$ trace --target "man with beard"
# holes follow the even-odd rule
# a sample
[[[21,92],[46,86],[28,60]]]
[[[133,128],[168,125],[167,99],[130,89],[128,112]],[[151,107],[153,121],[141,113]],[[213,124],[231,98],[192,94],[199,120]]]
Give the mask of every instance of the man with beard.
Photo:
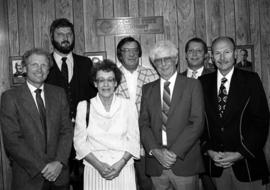
[[[47,83],[59,86],[65,89],[67,96],[70,108],[70,118],[74,121],[76,114],[76,108],[79,101],[92,98],[96,95],[96,89],[94,86],[90,75],[92,67],[92,63],[90,59],[86,57],[75,54],[72,52],[74,48],[75,41],[74,28],[73,24],[68,20],[64,18],[60,18],[55,20],[54,20],[50,27],[50,34],[51,40],[54,50],[51,55],[53,59],[53,65],[50,70],[49,74],[46,81]],[[75,176],[79,173],[75,159],[75,153],[73,148],[70,159],[71,161],[71,171],[73,176],[75,170]],[[74,177],[76,178],[71,178],[71,183],[74,190],[82,189],[82,177],[78,182],[78,177]]]

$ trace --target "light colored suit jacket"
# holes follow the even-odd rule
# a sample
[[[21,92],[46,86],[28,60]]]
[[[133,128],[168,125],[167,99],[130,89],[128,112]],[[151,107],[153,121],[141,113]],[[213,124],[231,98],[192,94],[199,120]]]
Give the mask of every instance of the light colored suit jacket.
[[[188,176],[198,174],[204,170],[200,151],[199,139],[203,130],[204,118],[203,114],[204,110],[203,96],[201,86],[198,80],[188,78],[182,75],[178,74],[176,79],[172,97],[170,109],[168,113],[167,128],[167,148],[172,151],[177,155],[177,161],[171,168],[175,175],[180,176]],[[162,166],[157,159],[149,154],[150,150],[157,148],[162,148],[162,119],[160,87],[160,79],[143,86],[142,95],[141,111],[140,113],[139,124],[141,132],[141,140],[147,153],[146,158],[146,173],[151,176],[160,176],[164,168]]]
[[[142,87],[143,85],[153,81],[157,80],[159,77],[155,70],[141,66],[139,64],[138,69],[137,87],[136,90],[136,106],[139,113],[140,109],[141,99],[142,93]],[[130,99],[130,97],[126,79],[124,75],[122,76],[122,80],[120,84],[116,90],[116,95],[119,95],[124,97],[125,98]],[[120,69],[122,72],[123,74],[123,66],[121,66]]]
[[[41,189],[44,179],[41,174],[41,170],[45,167],[46,164],[52,161],[60,161],[64,166],[60,175],[54,183],[57,185],[62,185],[67,184],[69,179],[68,166],[68,160],[71,148],[73,133],[72,125],[69,116],[69,109],[65,93],[63,89],[50,85],[44,84],[44,92],[46,112],[47,138],[47,154],[44,150],[45,144],[45,137],[37,107],[29,89],[26,83],[23,85],[9,90],[3,93],[1,103],[1,122],[4,144],[11,161],[13,174],[12,189],[15,190],[34,190]]]

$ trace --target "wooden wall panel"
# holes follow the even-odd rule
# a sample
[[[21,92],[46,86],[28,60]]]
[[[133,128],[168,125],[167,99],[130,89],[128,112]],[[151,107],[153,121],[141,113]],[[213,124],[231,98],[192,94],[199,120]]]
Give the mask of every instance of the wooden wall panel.
[[[34,47],[34,32],[33,23],[32,0],[19,0],[18,3],[18,18],[19,42],[19,52],[21,55],[25,53],[24,52]]]
[[[81,54],[83,54],[85,50],[85,43],[84,26],[84,12],[82,11],[83,9],[83,0],[73,0],[73,20],[75,35],[75,52]]]
[[[225,33],[226,35],[231,37],[231,38],[235,39],[235,35],[236,31],[235,26],[236,25],[235,22],[235,3],[234,5],[235,0],[225,0],[224,3],[225,20]]]
[[[205,9],[205,5],[206,1],[204,0],[194,0],[194,14],[195,20],[196,36],[200,38],[201,38],[206,41],[207,38],[206,33],[206,26]]]
[[[112,60],[115,61],[116,61],[116,51],[115,40],[114,36],[106,36],[105,39],[105,50],[107,53],[107,58]],[[105,1],[104,2],[104,18],[110,18],[114,17],[114,11],[113,0],[107,0]]]
[[[244,0],[237,0],[235,4],[235,11],[236,29],[236,44],[241,45],[242,45],[246,44],[250,42],[250,37],[249,18],[249,6],[248,1]]]
[[[72,23],[73,21],[73,11],[72,9],[73,5],[72,0],[54,0],[55,4],[55,12],[56,18],[66,18],[70,20]]]
[[[44,48],[48,50],[52,49],[50,37],[49,28],[51,24],[55,17],[54,13],[54,0],[46,0],[42,1],[33,1],[33,13],[34,33],[34,46],[36,47],[40,47]]]
[[[9,28],[8,26],[9,32],[9,43],[10,55],[14,56],[18,56],[20,52],[19,50],[19,46],[18,21],[18,15],[17,4],[17,0],[9,0],[8,3],[8,18]]]
[[[221,35],[225,35],[225,28],[224,9],[224,0],[206,0],[206,8],[207,6],[206,13],[206,24],[207,30],[206,28],[207,40],[207,44],[211,44],[212,40]]]
[[[0,98],[2,93],[3,92],[8,89],[10,85],[9,82],[9,61],[8,56],[10,55],[9,48],[9,38],[8,40],[9,35],[8,31],[9,23],[18,23],[16,22],[9,22],[8,19],[8,8],[12,4],[7,4],[10,3],[4,0],[0,0]],[[0,127],[0,189],[3,190],[10,190],[11,184],[11,171],[8,158],[7,157],[5,153],[3,145],[2,138],[1,125]],[[14,11],[12,14],[14,15]],[[14,19],[14,17],[11,18]]]
[[[84,0],[84,22],[85,42],[85,51],[88,52],[103,51],[104,49],[104,37],[97,36],[96,33],[96,24],[95,22],[97,18],[102,18],[103,16],[103,2],[99,0],[94,0],[90,1],[88,0]]]
[[[261,66],[261,58],[260,54],[261,50],[261,46],[260,39],[261,41],[260,32],[260,14],[259,4],[260,2],[256,0],[249,0],[250,12],[250,26],[251,42],[254,46],[254,51],[255,63],[252,64],[255,64],[255,70],[261,77],[261,71],[262,73]]]
[[[194,1],[188,0],[178,0],[177,3],[177,8],[178,16],[177,14],[178,22],[178,32],[179,40],[178,38],[179,45],[178,43],[179,51],[179,55],[180,71],[184,71],[186,68],[186,63],[185,54],[185,50],[184,52],[186,42],[193,37],[196,36],[195,25],[194,5]]]
[[[152,66],[149,60],[149,52],[152,46],[154,45],[155,41],[155,34],[143,34],[145,35],[141,35],[141,39],[142,53],[143,51],[142,58],[142,65],[152,68]],[[140,11],[139,15],[140,17],[153,16],[154,14],[154,1],[152,0],[140,0],[139,7],[139,11]]]

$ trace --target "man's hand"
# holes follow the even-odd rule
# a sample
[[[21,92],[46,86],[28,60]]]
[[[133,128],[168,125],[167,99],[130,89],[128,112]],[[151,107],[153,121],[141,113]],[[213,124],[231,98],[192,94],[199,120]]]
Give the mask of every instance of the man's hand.
[[[212,150],[208,150],[208,154],[215,163],[216,166],[220,167],[227,168],[233,165],[234,163],[235,162],[243,158],[243,156],[238,152],[217,152]]]
[[[218,162],[223,168],[227,168],[231,166],[237,161],[243,158],[243,156],[238,152],[223,152],[223,154],[222,159],[218,160]]]
[[[157,160],[159,161],[162,166],[168,169],[175,163],[176,159],[176,155],[172,152],[166,149],[154,149],[153,148],[152,153]]]
[[[63,167],[62,163],[58,161],[54,161],[49,163],[43,168],[43,170],[41,172],[43,177],[47,180],[50,181],[56,181],[56,180],[61,172]]]

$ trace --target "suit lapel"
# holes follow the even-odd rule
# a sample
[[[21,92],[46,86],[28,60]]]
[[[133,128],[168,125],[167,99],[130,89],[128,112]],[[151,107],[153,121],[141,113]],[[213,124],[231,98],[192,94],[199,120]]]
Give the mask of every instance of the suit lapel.
[[[46,118],[47,134],[47,141],[49,141],[51,132],[51,130],[50,126],[52,126],[50,118],[52,118],[54,117],[50,114],[57,114],[54,111],[54,106],[53,102],[55,102],[57,101],[54,101],[54,97],[50,90],[48,90],[48,87],[45,83],[44,85],[44,92],[45,102],[46,114]]]
[[[234,111],[236,106],[240,103],[241,103],[242,100],[244,100],[245,90],[246,88],[244,87],[245,85],[241,78],[237,69],[235,69],[231,79],[230,87],[229,91],[227,105],[226,103],[226,108],[224,113],[223,118],[224,121],[228,121],[233,114],[234,116]],[[243,94],[243,96],[240,95]]]
[[[185,85],[184,80],[181,80],[181,78],[182,76],[178,74],[176,78],[176,79],[173,92],[171,102],[171,106],[168,113],[168,120],[170,119],[170,115],[172,115],[174,110],[175,110],[175,107],[179,105],[178,102],[179,99],[181,99],[183,93],[183,89],[185,89]],[[167,122],[168,124],[168,121]]]
[[[44,136],[44,132],[40,118],[40,116],[38,110],[38,109],[31,93],[26,83],[22,86],[22,93],[21,95],[22,99],[22,103],[25,109],[32,118],[37,127],[39,132]]]
[[[139,65],[139,67],[137,81],[136,96],[136,103],[140,101],[141,97],[141,91],[143,84],[144,86],[145,80],[145,74],[141,68]]]

